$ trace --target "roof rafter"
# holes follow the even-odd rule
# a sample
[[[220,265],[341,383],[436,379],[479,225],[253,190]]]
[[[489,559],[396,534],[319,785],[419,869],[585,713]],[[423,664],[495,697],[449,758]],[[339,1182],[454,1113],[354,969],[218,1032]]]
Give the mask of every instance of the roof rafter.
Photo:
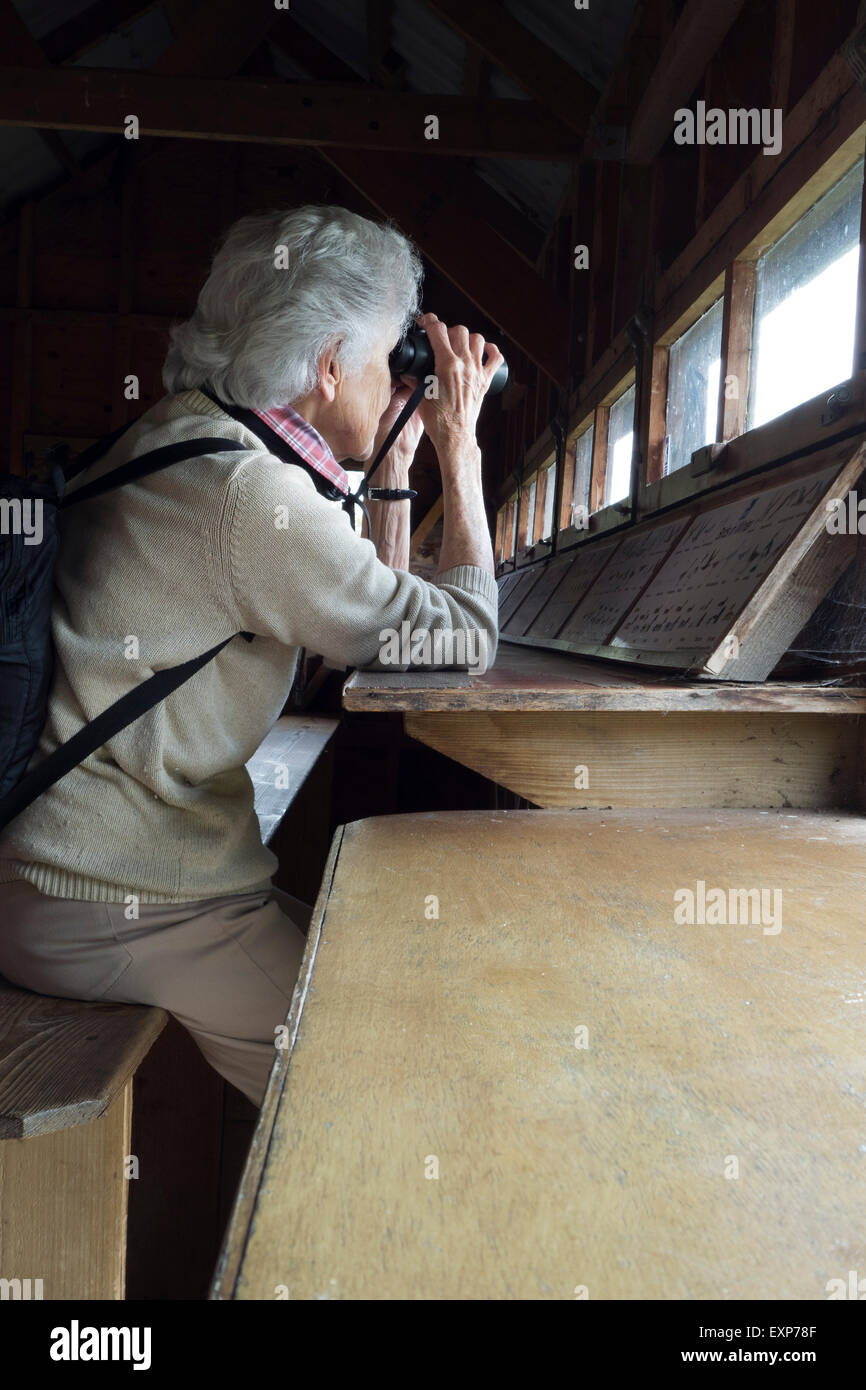
[[[745,0],[714,0],[710,5],[704,0],[686,0],[685,5],[665,46],[631,123],[628,140],[627,159],[634,163],[649,163],[658,153],[673,130],[675,111],[687,101],[700,80],[710,60],[742,10]]]
[[[376,89],[365,85],[330,86],[258,80],[181,76],[83,67],[34,69],[9,67],[0,70],[0,125],[122,133],[129,114],[137,116],[139,133],[158,136],[421,153],[436,157],[449,154],[539,159],[566,158],[574,152],[573,136],[536,107],[528,111],[526,101],[487,100]],[[438,138],[427,138],[428,121],[434,115],[439,123]]]

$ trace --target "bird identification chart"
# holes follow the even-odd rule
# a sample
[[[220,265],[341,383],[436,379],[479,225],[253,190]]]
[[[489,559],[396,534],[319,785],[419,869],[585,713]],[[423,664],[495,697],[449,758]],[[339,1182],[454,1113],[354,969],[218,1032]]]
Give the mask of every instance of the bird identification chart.
[[[508,621],[507,630],[511,635],[523,635],[538,615],[568,570],[572,562],[571,555],[553,559],[545,568],[537,583],[528,592]]]
[[[624,539],[615,556],[579,604],[559,635],[562,639],[585,645],[596,645],[606,641],[664,560],[674,543],[683,532],[691,517],[685,516],[664,524],[638,530]]]
[[[611,647],[646,652],[709,652],[716,646],[808,516],[817,507],[840,468],[837,464],[796,484],[787,483],[707,511],[694,518],[678,545],[656,574],[612,638]]]
[[[607,540],[584,545],[578,548],[565,576],[554,590],[547,604],[527,630],[527,636],[551,639],[556,637],[560,629],[604,567],[620,543],[618,539],[612,538]]]
[[[543,568],[537,564],[526,569],[519,570],[512,576],[515,581],[509,589],[504,599],[500,591],[499,626],[501,630],[539,577]]]
[[[520,577],[521,573],[517,571],[511,571],[498,580],[499,606],[500,615],[505,601]]]

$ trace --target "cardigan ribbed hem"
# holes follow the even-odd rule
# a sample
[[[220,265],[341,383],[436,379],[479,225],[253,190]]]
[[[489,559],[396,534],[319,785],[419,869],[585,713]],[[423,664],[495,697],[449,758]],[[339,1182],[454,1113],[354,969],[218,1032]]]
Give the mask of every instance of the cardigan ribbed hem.
[[[116,885],[105,883],[49,865],[0,858],[0,885],[24,879],[47,896],[80,901],[119,904],[128,904],[133,896],[140,905],[181,904],[198,901],[206,901],[226,894],[215,893],[203,898],[163,894],[149,890],[136,889],[133,893]],[[272,887],[272,880],[268,878],[236,890],[239,895],[268,892]]]

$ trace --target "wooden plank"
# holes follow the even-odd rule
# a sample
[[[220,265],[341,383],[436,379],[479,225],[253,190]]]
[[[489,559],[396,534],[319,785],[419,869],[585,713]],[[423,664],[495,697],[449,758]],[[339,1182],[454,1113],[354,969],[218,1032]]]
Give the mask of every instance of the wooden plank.
[[[566,653],[531,647],[511,638],[501,640],[494,665],[484,673],[410,671],[403,674],[360,670],[351,676],[343,689],[344,708],[355,711],[533,711],[560,710],[620,712],[681,712],[736,711],[759,714],[866,714],[866,689],[856,686],[821,685],[815,682],[769,682],[749,684],[713,681],[705,678],[681,679],[602,661],[591,661]]]
[[[700,712],[644,712],[614,715],[608,712],[522,711],[406,712],[405,731],[420,742],[543,808],[661,807],[770,807],[849,808],[856,804],[857,717],[824,718],[820,715],[767,715],[736,712]]]
[[[856,1006],[842,1007],[866,969],[861,900],[866,889],[866,828],[860,816],[673,810],[663,812],[470,812],[381,817],[346,826],[322,931],[324,946],[305,958],[312,974],[278,1096],[273,1079],[244,1189],[255,1188],[230,1236],[216,1297],[266,1300],[573,1299],[579,1284],[595,1299],[759,1299],[823,1299],[829,1279],[866,1263],[861,1175],[863,1032]],[[678,925],[673,911],[683,888],[698,894],[698,879],[707,889],[782,892],[779,926],[733,911],[737,925]],[[738,1158],[740,1181],[729,1182],[731,1156]],[[424,912],[436,897],[438,918]]]
[[[470,6],[462,0],[427,0],[428,6],[469,43],[475,46],[567,127],[583,138],[587,134],[591,117],[598,102],[598,92],[579,72],[510,13],[492,0],[474,0]]]
[[[338,727],[338,720],[306,714],[279,717],[246,767],[254,786],[255,806],[263,842],[267,845],[275,834],[283,817]]]
[[[650,163],[672,132],[675,111],[686,104],[697,86],[710,60],[743,8],[744,0],[715,0],[709,7],[701,0],[686,0],[673,32],[663,50],[658,64],[632,121],[628,138],[628,160],[637,163]]]
[[[162,1009],[136,1005],[83,1002],[40,995],[14,986],[0,977],[0,1139],[27,1138],[87,1123],[104,1114],[165,1026],[166,1014]]]
[[[538,107],[516,99],[477,100],[438,94],[435,105],[441,128],[438,140],[425,137],[425,122],[431,106],[429,94],[385,90],[364,85],[288,83],[284,81],[158,75],[130,70],[79,67],[38,69],[10,67],[0,68],[0,125],[105,132],[121,136],[128,113],[139,115],[139,134],[172,138],[315,146],[433,155],[490,156],[545,160],[568,157],[574,150],[573,138]]]
[[[46,1300],[123,1300],[125,1291],[125,1262],[129,1179],[124,1168],[131,1149],[132,1080],[130,1076],[119,1091],[106,1113],[89,1123],[31,1138],[0,1141],[0,1268],[5,1278],[41,1279],[41,1297]]]

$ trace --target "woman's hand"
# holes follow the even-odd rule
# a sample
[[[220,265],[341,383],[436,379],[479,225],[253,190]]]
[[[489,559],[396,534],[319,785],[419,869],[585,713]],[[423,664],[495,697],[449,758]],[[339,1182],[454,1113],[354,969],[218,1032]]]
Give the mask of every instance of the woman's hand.
[[[442,445],[450,448],[468,440],[475,444],[478,415],[489,385],[503,358],[498,348],[479,334],[470,334],[465,326],[448,327],[433,313],[419,316],[418,323],[427,333],[434,355],[438,398],[422,400],[416,412],[438,451]]]
[[[413,459],[425,427],[416,408],[404,426],[375,476],[378,484],[379,471],[386,469],[389,462],[396,465],[407,471]],[[413,387],[402,383],[394,392],[390,401],[380,419],[369,464],[375,459],[381,446],[410,396]]]

